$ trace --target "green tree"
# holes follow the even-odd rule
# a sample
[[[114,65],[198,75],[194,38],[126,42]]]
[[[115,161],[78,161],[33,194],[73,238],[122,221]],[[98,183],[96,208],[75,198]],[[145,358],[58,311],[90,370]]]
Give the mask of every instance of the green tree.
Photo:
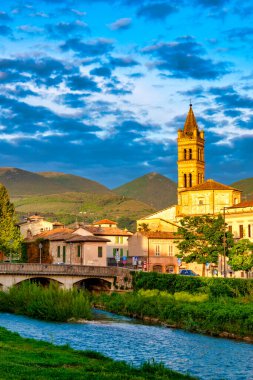
[[[238,241],[237,241],[231,249],[229,253],[229,261],[228,263],[234,271],[241,270],[246,271],[248,278],[248,273],[253,267],[253,243],[248,239],[242,239]]]
[[[139,223],[138,230],[140,232],[149,232],[150,230],[150,229],[147,223],[141,223],[140,225]]]
[[[224,254],[224,230],[225,226],[223,217],[220,214],[218,217],[214,217],[207,215],[193,217],[189,216],[185,217],[180,220],[180,225],[176,234],[181,238],[176,241],[180,253],[177,256],[187,263],[196,262],[199,264],[203,264],[202,271],[202,275],[205,276],[205,265],[207,262],[217,264],[219,259],[219,256]],[[228,255],[228,251],[233,245],[233,236],[229,231],[225,231],[225,254]]]
[[[0,184],[0,251],[4,253],[6,257],[11,257],[13,253],[16,253],[20,251],[21,242],[22,240],[20,232],[16,224],[14,205],[10,202],[8,193],[5,187]]]

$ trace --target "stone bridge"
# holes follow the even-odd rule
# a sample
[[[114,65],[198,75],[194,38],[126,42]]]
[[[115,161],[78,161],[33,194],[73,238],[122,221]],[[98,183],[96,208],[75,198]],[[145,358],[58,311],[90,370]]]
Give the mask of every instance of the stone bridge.
[[[0,289],[6,290],[10,287],[18,285],[25,281],[40,283],[43,285],[47,285],[51,282],[58,283],[60,287],[70,289],[74,287],[83,288],[90,290],[124,290],[132,288],[132,278],[129,269],[117,267],[104,267],[72,265],[40,264],[14,264],[9,263],[5,264],[0,264]]]

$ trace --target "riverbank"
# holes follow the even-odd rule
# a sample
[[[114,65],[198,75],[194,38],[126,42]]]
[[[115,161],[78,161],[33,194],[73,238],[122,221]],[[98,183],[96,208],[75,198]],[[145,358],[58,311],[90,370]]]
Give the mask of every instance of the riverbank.
[[[197,332],[203,334],[241,340],[251,343],[253,343],[253,337],[252,333],[253,329],[253,306],[251,296],[238,298],[220,297],[214,299],[210,299],[208,294],[190,294],[186,292],[182,292],[171,294],[163,291],[153,290],[140,290],[136,292],[121,294],[114,293],[110,294],[103,294],[94,297],[94,305],[108,311],[140,319],[147,322],[158,323],[171,328],[178,328],[193,332]]]
[[[159,364],[151,364],[145,363],[139,368],[132,367],[124,362],[118,362],[106,357],[99,353],[90,351],[76,351],[67,346],[56,346],[52,344],[34,340],[22,338],[16,333],[10,332],[3,328],[0,328],[1,351],[0,360],[0,367],[1,379],[16,380],[20,379],[47,380],[54,379],[67,380],[71,379],[100,380],[167,380],[196,379],[196,378],[170,370]]]

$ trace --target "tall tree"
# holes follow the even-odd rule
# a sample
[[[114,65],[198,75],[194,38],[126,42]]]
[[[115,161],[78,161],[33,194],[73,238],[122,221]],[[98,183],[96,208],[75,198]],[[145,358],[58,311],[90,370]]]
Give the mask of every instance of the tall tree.
[[[15,251],[15,253],[19,252],[22,238],[19,230],[15,223],[16,223],[14,206],[10,201],[8,193],[5,187],[0,183],[0,250],[5,256],[10,257]]]
[[[235,243],[235,244],[232,248],[229,253],[229,261],[228,263],[234,271],[241,270],[246,271],[248,278],[248,273],[253,267],[253,243],[248,239],[242,239]]]
[[[192,217],[188,216],[181,219],[177,234],[179,238],[177,241],[177,246],[180,252],[177,256],[187,263],[196,262],[203,265],[202,268],[202,275],[205,276],[205,263],[211,263],[218,264],[219,256],[224,255],[224,234],[225,236],[225,254],[228,255],[228,251],[233,245],[233,236],[229,231],[225,231],[225,224],[222,216],[214,217],[207,215]]]

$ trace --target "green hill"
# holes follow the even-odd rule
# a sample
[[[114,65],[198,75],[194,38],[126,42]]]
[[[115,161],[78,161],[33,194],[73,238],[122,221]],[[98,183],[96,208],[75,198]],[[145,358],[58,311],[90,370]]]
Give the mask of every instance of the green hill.
[[[231,186],[242,191],[242,199],[245,200],[252,200],[253,198],[253,178],[249,178],[245,179],[232,183]]]
[[[50,181],[66,191],[73,192],[88,192],[99,194],[112,193],[109,189],[103,185],[95,181],[89,180],[89,179],[74,175],[54,172],[41,172],[37,173],[45,178],[52,180]]]
[[[78,192],[88,192],[102,194],[112,193],[109,189],[97,182],[84,178],[78,176],[59,173],[35,173],[15,168],[0,168],[0,181],[7,189],[11,197],[34,195],[43,195],[61,193],[69,192],[73,191]]]
[[[157,209],[162,209],[177,203],[177,184],[168,178],[157,173],[149,173],[132,181],[122,186],[113,189],[113,191],[120,195],[132,198],[149,204],[153,207]]]
[[[65,224],[73,223],[75,220],[89,223],[99,219],[108,218],[118,221],[123,218],[130,221],[138,219],[155,211],[151,206],[137,200],[131,199],[114,194],[107,194],[73,193],[56,194],[52,195],[43,195],[11,198],[14,203],[17,214],[21,217],[23,215],[38,213],[53,221],[57,219]]]

